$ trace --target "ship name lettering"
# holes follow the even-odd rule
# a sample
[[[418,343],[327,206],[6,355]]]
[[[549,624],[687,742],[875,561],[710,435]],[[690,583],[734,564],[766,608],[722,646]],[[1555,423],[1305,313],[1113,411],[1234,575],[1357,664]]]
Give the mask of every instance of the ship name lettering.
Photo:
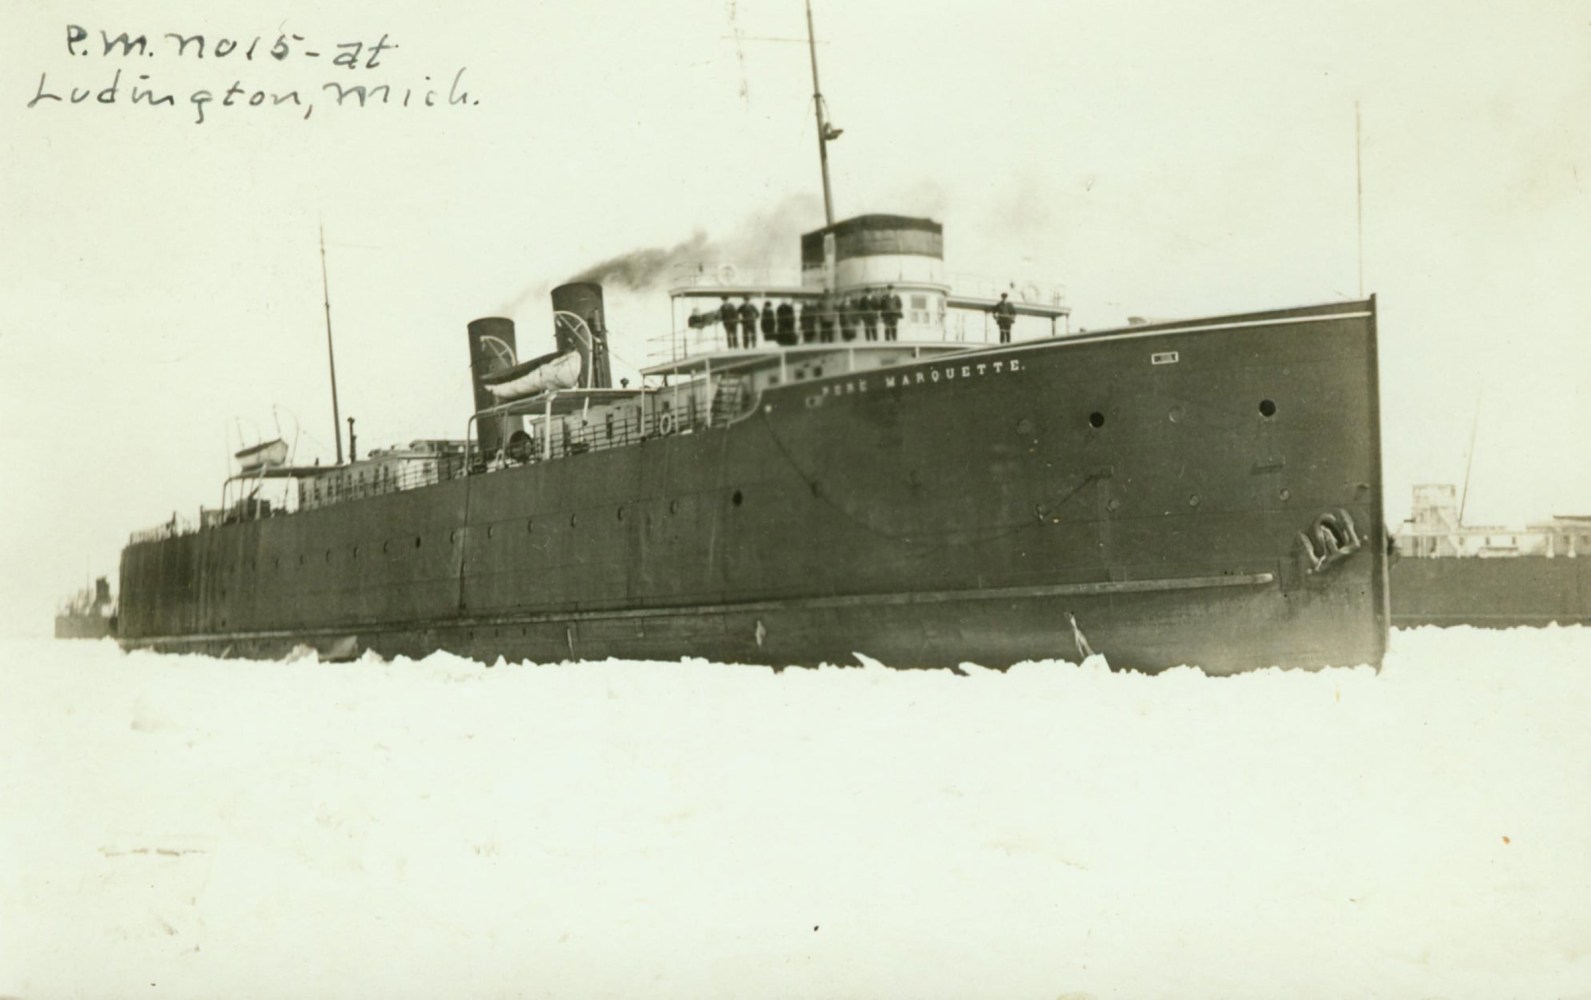
[[[867,379],[859,379],[823,386],[820,393],[821,396],[840,395],[849,395],[867,391]]]
[[[964,379],[986,375],[992,372],[996,374],[1012,373],[1022,371],[1018,358],[971,364],[921,368],[915,371],[898,374],[882,374],[882,386],[887,389],[904,388],[915,385],[932,384],[959,378]],[[868,379],[864,378],[822,387],[817,396],[844,395],[868,391]]]

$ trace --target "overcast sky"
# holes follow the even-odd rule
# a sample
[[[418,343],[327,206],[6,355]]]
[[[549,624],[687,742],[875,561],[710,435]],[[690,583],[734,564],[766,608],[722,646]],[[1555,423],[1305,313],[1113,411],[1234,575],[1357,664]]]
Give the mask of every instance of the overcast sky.
[[[296,434],[301,459],[332,455],[316,226],[326,226],[343,414],[357,416],[361,448],[463,432],[469,403],[464,323],[477,316],[510,312],[523,345],[551,346],[546,289],[603,257],[707,234],[766,264],[794,263],[797,232],[822,224],[805,46],[804,21],[797,0],[502,3],[290,3],[7,6],[0,29],[0,436],[7,486],[0,494],[0,631],[37,631],[58,599],[91,574],[112,573],[127,532],[215,502],[237,436]],[[1362,114],[1365,291],[1380,295],[1387,504],[1394,522],[1405,514],[1410,483],[1463,480],[1472,427],[1477,429],[1469,519],[1506,522],[1591,510],[1587,374],[1591,19],[1584,4],[1324,3],[818,3],[824,90],[843,137],[831,148],[837,213],[922,212],[943,220],[951,270],[1065,283],[1078,326],[1340,300],[1357,294],[1354,104]],[[670,319],[665,295],[614,297],[617,368],[633,371]],[[390,85],[390,105],[340,109],[323,85]],[[104,57],[100,30],[148,35],[154,56]],[[103,92],[122,71],[114,103],[70,103],[71,87]],[[364,42],[359,70],[330,65],[339,43]],[[206,36],[206,55],[180,54],[166,33]],[[304,35],[281,62],[268,55],[279,33]],[[175,104],[131,103],[134,84]],[[465,104],[451,105],[447,94],[461,68]],[[68,24],[89,36],[69,51]],[[219,37],[242,43],[217,59]],[[764,248],[744,238],[768,227]]]

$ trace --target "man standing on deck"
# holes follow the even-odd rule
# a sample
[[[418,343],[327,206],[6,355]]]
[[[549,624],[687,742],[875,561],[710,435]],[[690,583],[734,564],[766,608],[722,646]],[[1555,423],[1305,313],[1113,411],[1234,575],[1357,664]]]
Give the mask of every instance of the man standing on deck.
[[[878,309],[878,297],[874,296],[871,289],[865,289],[858,302],[858,307],[867,341],[876,341],[879,316]]]
[[[818,303],[814,301],[809,300],[802,303],[800,308],[799,325],[802,343],[816,343],[817,335],[817,325]]]
[[[765,299],[760,316],[760,328],[764,344],[771,344],[777,341],[777,324],[775,311],[771,300]]]
[[[731,349],[738,348],[738,336],[737,332],[738,318],[738,310],[725,295],[718,310],[718,316],[724,327],[727,346]]]
[[[782,300],[776,311],[776,331],[778,342],[782,345],[789,346],[797,343],[796,330],[795,310],[791,302],[787,299]]]
[[[743,344],[747,349],[756,347],[756,333],[759,315],[757,308],[752,302],[749,295],[743,297],[743,302],[739,309],[740,322]]]
[[[1009,301],[1007,293],[1001,293],[1000,302],[993,307],[992,311],[999,329],[1000,343],[1007,344],[1011,342],[1011,329],[1017,314],[1014,304]]]
[[[837,321],[836,303],[833,294],[825,292],[819,301],[818,308],[818,321],[820,333],[820,342],[831,343],[835,341],[835,325]]]
[[[894,292],[893,284],[886,286],[885,294],[881,297],[880,310],[883,318],[886,341],[893,341],[897,340],[897,330],[899,322],[903,315],[903,305],[900,296]]]

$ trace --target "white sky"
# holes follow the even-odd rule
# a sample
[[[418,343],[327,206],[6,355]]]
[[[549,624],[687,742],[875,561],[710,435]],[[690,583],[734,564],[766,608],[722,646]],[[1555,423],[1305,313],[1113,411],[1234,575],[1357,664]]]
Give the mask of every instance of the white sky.
[[[7,471],[0,504],[0,631],[38,631],[57,600],[91,573],[112,573],[128,531],[216,502],[234,429],[302,426],[300,458],[331,451],[315,227],[327,226],[343,415],[357,416],[361,448],[462,432],[468,404],[464,322],[512,307],[523,345],[551,339],[542,290],[597,260],[636,248],[731,233],[818,187],[805,47],[753,39],[804,32],[796,0],[502,3],[216,4],[178,1],[110,6],[38,2],[0,14],[0,460]],[[832,147],[837,212],[924,211],[944,221],[951,269],[1065,282],[1079,326],[1326,301],[1355,294],[1354,100],[1362,102],[1366,289],[1380,294],[1387,501],[1393,520],[1403,517],[1411,482],[1459,480],[1479,406],[1469,519],[1507,522],[1591,509],[1591,465],[1582,457],[1591,408],[1584,386],[1591,200],[1587,193],[1591,26],[1584,4],[1156,3],[819,3],[823,87],[844,137]],[[319,85],[357,76],[299,56],[278,65],[263,52],[284,28],[318,47],[385,34],[398,45],[364,81],[421,89],[464,68],[470,108],[331,108]],[[142,61],[66,54],[66,24],[98,30],[264,37],[254,62],[178,59],[168,49]],[[158,92],[297,89],[318,107],[307,121],[285,107],[177,109],[126,105],[137,72]],[[638,362],[669,316],[663,298],[612,301],[619,356]],[[49,91],[105,87],[123,66],[121,104],[26,107],[45,72]]]

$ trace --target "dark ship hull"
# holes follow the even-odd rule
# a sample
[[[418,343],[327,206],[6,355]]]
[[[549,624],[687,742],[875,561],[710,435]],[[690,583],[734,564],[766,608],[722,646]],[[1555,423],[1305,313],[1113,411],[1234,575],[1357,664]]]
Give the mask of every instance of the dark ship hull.
[[[1007,664],[1100,652],[1115,666],[1152,670],[1193,662],[1216,674],[1267,666],[1380,664],[1388,627],[1374,301],[980,348],[900,366],[771,386],[733,423],[330,506],[130,544],[121,561],[120,640],[125,646],[274,658],[303,643],[333,654],[423,655],[441,648],[486,661],[691,657],[774,665],[852,662],[858,652],[897,667]],[[1322,516],[1356,524],[1361,544],[1318,546]]]
[[[1591,624],[1591,559],[1523,555],[1498,558],[1456,557],[1399,559],[1390,570],[1392,622],[1398,627],[1467,625],[1494,628],[1549,625]]]

